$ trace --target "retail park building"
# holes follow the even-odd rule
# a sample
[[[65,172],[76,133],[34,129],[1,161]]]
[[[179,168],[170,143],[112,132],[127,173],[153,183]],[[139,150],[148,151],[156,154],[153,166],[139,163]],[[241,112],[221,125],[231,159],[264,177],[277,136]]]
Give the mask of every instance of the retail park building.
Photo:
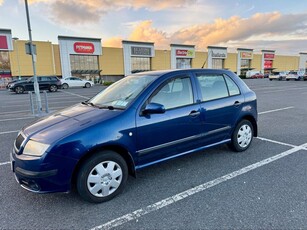
[[[275,50],[262,50],[256,53],[252,48],[239,48],[234,52],[228,52],[226,47],[208,46],[206,51],[197,51],[194,45],[174,44],[170,44],[169,49],[163,50],[155,49],[155,44],[150,42],[134,41],[122,41],[122,48],[103,47],[100,38],[88,38],[80,37],[58,36],[58,44],[53,44],[48,41],[34,41],[33,43],[36,47],[36,58],[37,76],[43,76],[54,75],[65,78],[71,76],[77,76],[94,80],[115,81],[132,73],[148,70],[181,69],[188,68],[219,68],[228,69],[240,75],[244,75],[249,70],[253,69],[265,73],[273,71],[300,70],[307,68],[307,53],[302,52],[292,56],[279,55],[275,54]],[[13,78],[20,78],[33,76],[33,72],[31,55],[26,54],[25,44],[29,41],[19,40],[13,37],[10,29],[0,29],[0,84],[4,84]]]

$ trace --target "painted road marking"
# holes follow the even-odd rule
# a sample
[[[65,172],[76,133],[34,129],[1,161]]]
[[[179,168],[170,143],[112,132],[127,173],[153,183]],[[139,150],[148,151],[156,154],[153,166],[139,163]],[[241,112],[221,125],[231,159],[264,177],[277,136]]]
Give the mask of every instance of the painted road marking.
[[[0,163],[0,166],[5,165],[7,165],[11,163],[12,162],[2,162],[4,163]]]
[[[290,144],[286,143],[273,140],[261,137],[255,137],[258,139],[269,142],[281,145],[289,146],[290,147],[294,147],[292,148],[296,147],[297,147],[297,146]]]
[[[17,118],[9,119],[4,119],[0,120],[0,122],[9,121],[19,120],[28,119],[32,119],[36,117],[32,116],[30,117]]]
[[[76,96],[87,99],[91,99],[88,97],[87,97],[77,94],[69,92],[63,91],[61,91],[61,92],[72,95]]]
[[[7,134],[20,132],[18,131],[6,131],[4,132],[0,132],[0,135]]]
[[[274,156],[250,165],[241,169],[225,175],[190,189],[152,204],[145,207],[132,212],[110,221],[106,223],[95,227],[90,230],[109,229],[117,227],[126,223],[133,220],[136,220],[141,217],[150,213],[158,210],[172,204],[189,197],[193,195],[206,190],[210,188],[239,176],[258,168],[273,162],[277,160],[285,157],[301,150],[306,150],[304,147],[307,143],[301,146],[296,146],[291,149]]]
[[[291,109],[295,108],[292,106],[289,107],[287,107],[278,109],[272,110],[261,112],[258,113],[258,115],[270,113],[280,111]]]

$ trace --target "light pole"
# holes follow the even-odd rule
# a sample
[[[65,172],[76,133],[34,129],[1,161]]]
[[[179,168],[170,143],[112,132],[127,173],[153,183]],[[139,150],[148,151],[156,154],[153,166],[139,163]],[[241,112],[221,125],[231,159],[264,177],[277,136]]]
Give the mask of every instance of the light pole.
[[[36,58],[34,52],[32,38],[30,20],[28,6],[28,2],[29,1],[25,0],[25,4],[27,19],[28,29],[29,35],[29,39],[30,51],[32,58],[33,73],[34,83],[34,89],[37,101],[38,116],[39,115],[41,115],[42,111],[42,106],[41,99],[40,95],[38,82],[37,79],[36,70],[36,66],[35,62]]]
[[[15,37],[11,38],[14,40],[14,43],[16,47],[17,57],[18,71],[18,79],[21,80],[20,67],[19,56],[18,47],[17,40],[19,40],[19,38]]]

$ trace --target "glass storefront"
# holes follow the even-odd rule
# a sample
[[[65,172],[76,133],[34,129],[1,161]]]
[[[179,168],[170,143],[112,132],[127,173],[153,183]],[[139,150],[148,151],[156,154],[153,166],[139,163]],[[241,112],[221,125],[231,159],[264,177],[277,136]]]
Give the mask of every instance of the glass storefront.
[[[190,58],[177,58],[176,61],[176,69],[187,69],[191,68],[191,63],[192,59]]]
[[[135,73],[140,72],[147,71],[151,70],[151,66],[150,61],[152,60],[148,57],[131,57],[131,73]]]
[[[9,52],[5,51],[0,51],[0,88],[4,88],[11,79],[11,66],[9,56]]]
[[[98,60],[98,56],[80,55],[70,55],[70,59],[71,69],[72,71],[77,70],[97,70],[99,69]]]
[[[212,68],[215,69],[224,69],[224,59],[221,59],[215,58],[213,59],[212,60]]]

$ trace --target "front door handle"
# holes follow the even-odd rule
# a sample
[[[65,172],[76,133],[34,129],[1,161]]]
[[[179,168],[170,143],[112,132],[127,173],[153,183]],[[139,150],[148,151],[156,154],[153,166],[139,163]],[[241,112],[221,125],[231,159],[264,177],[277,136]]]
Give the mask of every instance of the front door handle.
[[[235,107],[239,107],[242,103],[239,101],[235,101],[234,104]]]
[[[200,111],[196,111],[194,110],[190,112],[189,116],[194,117],[198,116],[199,114],[200,116]]]

